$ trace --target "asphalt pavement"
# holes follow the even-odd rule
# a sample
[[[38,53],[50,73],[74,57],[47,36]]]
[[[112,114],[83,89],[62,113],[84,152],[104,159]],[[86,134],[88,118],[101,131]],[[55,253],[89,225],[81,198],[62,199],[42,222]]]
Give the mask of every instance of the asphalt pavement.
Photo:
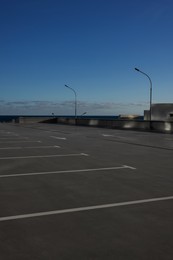
[[[173,135],[167,134],[98,128],[50,124],[30,124],[25,125],[2,123],[0,127],[0,260],[7,260],[97,260],[165,260],[173,260]]]

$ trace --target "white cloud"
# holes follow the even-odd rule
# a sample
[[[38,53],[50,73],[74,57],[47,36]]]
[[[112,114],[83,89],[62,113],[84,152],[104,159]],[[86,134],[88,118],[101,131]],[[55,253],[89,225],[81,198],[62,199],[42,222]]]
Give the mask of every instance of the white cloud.
[[[49,101],[6,101],[0,100],[0,114],[3,115],[48,115],[53,113],[56,115],[74,115],[74,101],[53,102]],[[125,103],[103,102],[94,102],[78,101],[77,106],[77,112],[79,116],[85,112],[89,115],[108,115],[131,114],[143,114],[143,110],[147,109],[149,105],[145,102],[137,103]]]

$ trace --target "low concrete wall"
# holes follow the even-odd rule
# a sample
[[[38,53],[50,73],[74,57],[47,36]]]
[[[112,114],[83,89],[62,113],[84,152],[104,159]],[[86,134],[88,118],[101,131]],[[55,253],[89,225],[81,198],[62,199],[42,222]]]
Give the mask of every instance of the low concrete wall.
[[[145,130],[149,130],[150,127],[149,122],[140,121],[128,120],[101,120],[90,119],[86,120],[79,120],[76,122],[80,125],[84,125],[100,127],[110,128],[125,129],[132,129]]]
[[[165,133],[173,133],[173,122],[167,121],[152,121],[151,124],[152,131],[153,130]]]
[[[87,119],[77,119],[77,125],[80,126],[84,126],[99,127],[117,129],[135,130],[148,131],[153,131],[165,133],[173,133],[173,122],[155,121],[147,121],[127,120],[109,120],[93,119],[89,119],[85,118]],[[75,121],[74,119],[64,118],[57,118],[56,123],[62,124],[66,124],[75,125]]]
[[[8,123],[12,122],[13,123],[17,122],[17,121],[19,117],[20,116],[10,116],[6,115],[8,116],[4,115],[0,115],[0,122],[3,123]]]
[[[53,118],[49,117],[34,117],[30,116],[26,117],[28,116],[20,117],[20,116],[16,119],[16,123],[26,124],[35,123],[41,123],[45,121],[50,122],[50,120]]]
[[[62,117],[31,117],[33,116],[26,117],[28,116],[20,117],[16,118],[15,117],[15,122],[18,123],[24,124],[39,123],[47,123],[60,124],[73,125],[77,124],[78,126],[99,127],[115,129],[134,130],[148,131],[152,131],[166,133],[173,133],[173,122],[167,121],[166,122],[162,121],[149,121],[127,120],[117,120],[119,119],[111,120],[98,119],[82,118],[78,118],[76,122],[74,118]]]

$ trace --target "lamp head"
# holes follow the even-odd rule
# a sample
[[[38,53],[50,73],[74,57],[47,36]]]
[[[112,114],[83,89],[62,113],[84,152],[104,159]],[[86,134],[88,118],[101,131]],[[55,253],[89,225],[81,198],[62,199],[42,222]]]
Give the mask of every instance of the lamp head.
[[[140,70],[137,68],[134,69],[139,72]]]

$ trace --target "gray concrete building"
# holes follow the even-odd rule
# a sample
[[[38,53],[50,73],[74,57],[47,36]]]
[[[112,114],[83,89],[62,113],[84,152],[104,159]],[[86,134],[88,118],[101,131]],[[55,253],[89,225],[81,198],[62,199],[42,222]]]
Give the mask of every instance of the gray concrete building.
[[[154,121],[173,121],[173,103],[155,103],[157,104],[152,104],[151,111],[151,120]],[[149,110],[145,110],[144,113],[144,120],[149,120]]]

